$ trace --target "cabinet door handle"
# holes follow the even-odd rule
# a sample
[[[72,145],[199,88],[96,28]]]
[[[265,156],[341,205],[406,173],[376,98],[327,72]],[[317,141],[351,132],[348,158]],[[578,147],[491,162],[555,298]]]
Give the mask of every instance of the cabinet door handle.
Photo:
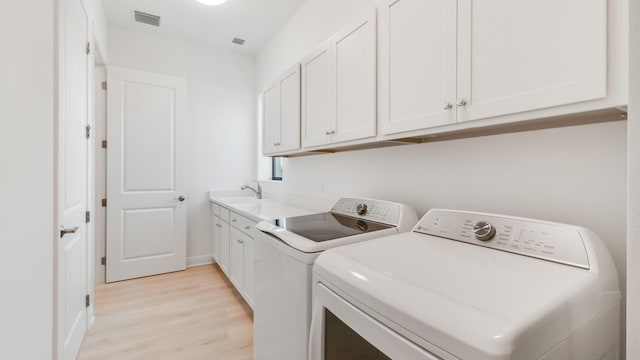
[[[330,131],[326,131],[325,134],[326,136],[331,135],[331,132]]]
[[[245,230],[249,230],[250,228],[250,226],[245,226]]]
[[[242,239],[237,239],[237,241],[240,245],[241,244],[244,242]]]
[[[331,130],[330,133],[332,135],[336,134],[336,131],[335,130]]]
[[[467,101],[466,100],[462,98],[458,98],[456,104],[457,107],[462,107],[467,105]]]
[[[232,218],[232,222],[237,222],[237,219],[234,218],[233,220]]]
[[[215,225],[219,228],[220,228],[223,226],[219,223],[218,223]]]
[[[445,102],[444,105],[444,110],[449,110],[453,108],[453,105],[449,102]]]

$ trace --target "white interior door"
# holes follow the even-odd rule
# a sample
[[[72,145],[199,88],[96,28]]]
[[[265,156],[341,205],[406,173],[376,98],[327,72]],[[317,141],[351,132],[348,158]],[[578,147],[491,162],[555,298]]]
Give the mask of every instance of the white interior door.
[[[110,66],[107,70],[107,136],[108,140],[107,159],[107,218],[106,281],[110,282],[181,270],[186,268],[186,225],[187,207],[185,202],[187,192],[186,153],[187,129],[186,80]]]
[[[88,37],[88,12],[81,0],[65,0],[60,3],[60,110],[58,124],[58,216],[60,229],[59,240],[57,247],[57,307],[56,336],[57,358],[63,360],[76,358],[87,328],[87,309],[85,303],[88,292],[87,285],[87,225],[85,221],[85,213],[88,209],[87,198],[88,168],[88,149],[86,133],[89,117],[88,99],[89,85],[89,57],[86,52]]]

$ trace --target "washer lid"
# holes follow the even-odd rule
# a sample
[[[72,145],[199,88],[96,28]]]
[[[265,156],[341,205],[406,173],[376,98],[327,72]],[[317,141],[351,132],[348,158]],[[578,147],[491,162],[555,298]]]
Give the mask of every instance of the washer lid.
[[[330,250],[320,255],[313,269],[320,281],[355,305],[405,336],[426,348],[435,346],[457,357],[467,359],[535,359],[620,298],[618,291],[605,292],[603,285],[595,272],[588,270],[418,233],[406,233]]]

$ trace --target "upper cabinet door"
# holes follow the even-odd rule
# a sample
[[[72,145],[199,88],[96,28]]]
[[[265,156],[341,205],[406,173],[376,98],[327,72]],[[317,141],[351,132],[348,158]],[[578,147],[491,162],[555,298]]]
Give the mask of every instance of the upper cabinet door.
[[[338,142],[364,138],[376,135],[376,45],[376,13],[374,9],[365,16],[344,29],[332,38],[334,94],[332,94],[334,106],[334,116],[335,126],[331,129],[333,142]]]
[[[607,97],[607,0],[550,0],[528,1],[498,0],[485,1],[459,0],[458,97],[458,121],[474,120]]]
[[[277,142],[279,152],[294,150],[300,148],[300,65],[296,64],[293,68],[288,71],[279,81],[280,93],[280,141]]]
[[[379,90],[381,133],[390,134],[456,122],[455,102],[456,98],[457,2],[449,0],[388,0],[380,6],[380,85]]]
[[[331,50],[331,45],[327,43],[314,53],[302,61],[302,135],[302,143],[303,147],[309,147],[328,144],[330,140],[329,134],[332,127],[332,108],[331,95],[332,91]]]
[[[270,154],[278,151],[278,145],[280,141],[280,90],[279,85],[275,84],[263,93],[263,154]]]

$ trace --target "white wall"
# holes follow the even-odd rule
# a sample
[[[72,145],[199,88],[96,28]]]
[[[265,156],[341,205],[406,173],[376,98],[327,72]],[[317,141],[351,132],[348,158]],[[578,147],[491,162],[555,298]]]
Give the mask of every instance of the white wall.
[[[2,3],[0,14],[0,31],[2,35],[2,55],[0,61],[2,76],[0,83],[0,177],[1,198],[0,205],[0,225],[2,232],[0,243],[0,320],[0,359],[25,359],[44,360],[52,358],[53,298],[54,219],[54,65],[54,2],[43,0],[30,1],[10,0]]]
[[[256,161],[255,157],[256,147],[253,135],[256,131],[255,116],[255,61],[252,57],[193,43],[180,39],[175,39],[116,28],[109,28],[109,65],[120,66],[155,73],[186,78],[188,82],[189,124],[189,152],[188,236],[187,255],[191,264],[198,261],[210,261],[210,221],[207,191],[211,189],[237,189],[247,180],[255,177]]]
[[[423,214],[430,208],[439,207],[502,213],[581,225],[592,229],[602,237],[616,262],[623,291],[626,283],[626,195],[627,175],[626,122],[622,121],[448,141],[285,159],[283,184],[265,182],[265,195],[316,208],[327,207],[340,196],[362,196],[406,202]],[[257,89],[261,90],[285,69],[305,56],[324,40],[328,38],[355,14],[374,4],[375,0],[342,1],[338,0],[308,0],[257,57]]]
[[[89,0],[88,9],[89,7],[90,14],[92,21],[92,27],[93,37],[95,41],[95,48],[99,54],[100,63],[108,63],[107,34],[108,36],[108,29],[106,17],[103,6],[103,0]]]
[[[627,355],[629,359],[640,359],[640,1],[630,1],[630,78],[628,126],[628,164],[629,168],[628,189],[628,251],[627,306],[628,310],[627,319]]]

